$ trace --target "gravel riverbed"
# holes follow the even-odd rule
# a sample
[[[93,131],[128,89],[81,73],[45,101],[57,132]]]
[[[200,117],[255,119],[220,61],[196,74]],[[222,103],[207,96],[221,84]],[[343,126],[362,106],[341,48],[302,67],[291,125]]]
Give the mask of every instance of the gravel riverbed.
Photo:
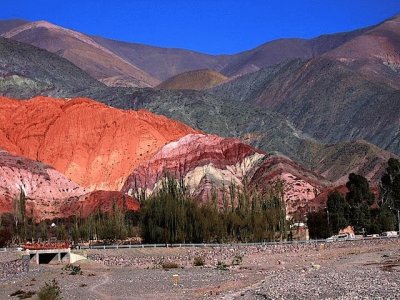
[[[0,299],[17,299],[8,295],[19,289],[37,291],[47,281],[55,279],[59,282],[64,299],[157,299],[161,297],[165,299],[400,299],[400,239],[357,241],[345,243],[309,244],[262,246],[231,246],[215,248],[168,248],[146,249],[91,250],[84,252],[90,259],[79,262],[83,275],[71,275],[59,265],[32,265],[28,274],[0,281]],[[229,265],[237,255],[243,259],[240,263],[223,270],[216,269],[219,260]],[[161,268],[162,262],[176,262],[180,267],[167,270]],[[194,257],[203,257],[206,265],[202,267],[193,266]],[[174,275],[179,275],[179,283],[174,280]]]

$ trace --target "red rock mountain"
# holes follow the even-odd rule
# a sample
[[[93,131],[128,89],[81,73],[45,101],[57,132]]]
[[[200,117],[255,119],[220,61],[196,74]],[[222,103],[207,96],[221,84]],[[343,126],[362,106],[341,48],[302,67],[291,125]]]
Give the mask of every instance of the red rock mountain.
[[[4,37],[9,38],[41,48],[57,54],[67,59],[95,78],[111,86],[124,86],[147,87],[156,85],[160,82],[133,64],[125,60],[99,44],[90,37],[81,33],[52,24],[45,21],[38,21],[36,22],[26,23],[13,28],[2,34]],[[11,23],[5,25],[22,24],[17,22]]]
[[[246,177],[251,184],[266,186],[280,178],[285,182],[285,197],[288,213],[292,213],[301,208],[306,209],[310,201],[329,185],[327,181],[286,158],[270,156],[235,139],[226,139],[213,135],[200,134],[185,125],[145,111],[123,111],[83,98],[66,100],[38,97],[24,102],[0,97],[0,147],[12,153],[3,156],[0,160],[5,181],[1,183],[4,207],[2,211],[10,211],[12,207],[12,200],[18,196],[22,187],[28,196],[28,209],[33,208],[38,219],[44,218],[65,217],[78,214],[86,216],[98,208],[106,211],[110,209],[114,201],[131,209],[138,209],[138,204],[130,197],[124,196],[119,192],[92,191],[98,189],[117,190],[125,183],[121,192],[132,194],[136,188],[145,189],[151,193],[166,173],[185,180],[195,194],[204,201],[210,198],[211,191],[215,189],[220,192],[233,183],[240,187]],[[42,164],[38,160],[55,167],[55,169]],[[26,157],[37,161],[17,157],[16,155]]]
[[[181,123],[144,111],[125,111],[113,108],[88,99],[78,98],[71,100],[63,100],[44,97],[38,97],[25,101],[21,101],[5,98],[0,98],[0,148],[13,154],[44,162],[52,166],[57,170],[78,184],[92,190],[98,189],[111,190],[116,190],[120,189],[127,176],[140,164],[169,142],[196,131]]]
[[[132,198],[119,192],[98,191],[94,192],[90,192],[69,179],[51,167],[40,162],[12,155],[4,151],[0,151],[0,213],[8,213],[14,211],[14,201],[20,197],[22,191],[26,197],[26,211],[28,216],[31,216],[31,211],[37,221],[45,219],[62,218],[66,218],[75,215],[87,216],[91,213],[98,209],[104,212],[110,211],[113,203],[121,206],[123,205],[130,210],[137,210],[139,206],[138,202]]]
[[[148,194],[154,191],[166,174],[178,179],[183,179],[194,195],[201,200],[206,201],[211,199],[211,191],[216,191],[219,195],[233,183],[238,186],[242,186],[245,177],[250,183],[265,187],[279,179],[284,181],[284,193],[287,206],[287,211],[290,215],[302,207],[306,212],[308,202],[315,198],[322,190],[329,186],[329,182],[317,175],[307,170],[290,160],[282,157],[272,157],[245,144],[236,139],[224,139],[214,135],[191,134],[166,145],[149,160],[137,168],[128,178],[124,185],[122,191],[132,195],[143,190]]]

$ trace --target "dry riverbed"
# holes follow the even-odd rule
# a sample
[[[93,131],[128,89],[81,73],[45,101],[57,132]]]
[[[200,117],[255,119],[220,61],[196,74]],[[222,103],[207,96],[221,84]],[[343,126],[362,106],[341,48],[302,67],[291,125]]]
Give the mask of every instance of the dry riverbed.
[[[63,299],[191,299],[195,298],[218,299],[400,299],[400,239],[330,244],[314,246],[288,246],[266,247],[261,246],[208,248],[204,249],[176,248],[101,250],[91,250],[86,253],[92,259],[79,262],[83,275],[71,275],[62,269],[63,265],[32,265],[29,273],[0,280],[0,299],[19,299],[8,296],[17,290],[36,291],[46,282],[54,278],[60,283]],[[241,257],[242,261],[236,266],[231,266],[226,270],[216,269],[218,261],[230,265],[235,258]],[[165,270],[160,267],[164,262],[176,262],[180,268]],[[205,259],[205,267],[193,267],[193,259],[200,256]],[[173,275],[179,275],[179,283],[175,284]]]

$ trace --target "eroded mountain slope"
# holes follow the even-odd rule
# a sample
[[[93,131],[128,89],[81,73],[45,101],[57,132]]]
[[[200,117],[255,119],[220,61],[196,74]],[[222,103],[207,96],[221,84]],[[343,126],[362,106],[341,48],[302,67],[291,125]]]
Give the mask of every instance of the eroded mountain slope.
[[[146,111],[124,111],[109,107],[92,100],[80,98],[71,100],[65,100],[42,97],[37,97],[27,101],[21,101],[4,98],[0,98],[0,147],[14,154],[45,162],[77,183],[92,190],[97,189],[116,190],[121,187],[125,179],[137,165],[150,156],[167,143],[187,134],[197,132],[185,125],[162,116],[158,116]]]

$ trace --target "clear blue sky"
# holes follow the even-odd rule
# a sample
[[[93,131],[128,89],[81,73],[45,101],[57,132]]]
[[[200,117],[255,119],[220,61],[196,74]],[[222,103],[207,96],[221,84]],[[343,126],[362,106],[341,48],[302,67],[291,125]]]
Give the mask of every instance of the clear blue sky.
[[[114,39],[168,47],[183,48],[212,54],[227,53],[234,53],[248,49],[277,38],[292,37],[312,38],[321,34],[351,30],[375,24],[400,12],[400,0],[337,0],[281,1],[207,0],[112,0],[82,0],[78,1],[72,0],[0,0],[0,19],[20,18],[28,20],[46,20],[56,24],[90,34],[98,35]]]

